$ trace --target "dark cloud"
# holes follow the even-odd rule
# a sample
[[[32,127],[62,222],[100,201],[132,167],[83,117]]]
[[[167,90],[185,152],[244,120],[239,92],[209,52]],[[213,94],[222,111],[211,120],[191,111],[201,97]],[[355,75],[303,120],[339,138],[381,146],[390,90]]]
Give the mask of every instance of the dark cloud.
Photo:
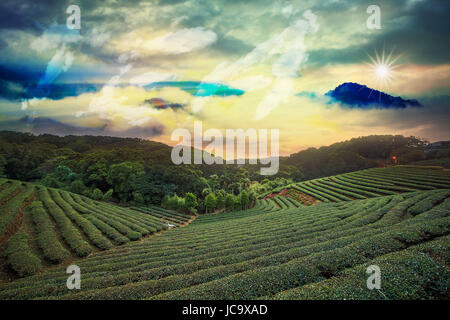
[[[210,46],[211,49],[219,51],[226,54],[230,54],[241,55],[246,54],[253,50],[254,46],[246,43],[239,39],[233,37],[220,34],[216,32],[218,34],[218,38],[216,42]]]
[[[161,98],[152,98],[150,99],[144,100],[144,105],[149,105],[153,108],[162,110],[167,109],[171,109],[175,110],[184,109],[185,105],[184,104],[176,103],[171,103]]]
[[[172,5],[182,3],[187,1],[185,0],[158,0],[158,4],[162,6],[168,5]]]
[[[446,0],[434,0],[432,1],[417,1],[412,8],[404,13],[409,17],[408,22],[402,28],[394,28],[382,35],[377,36],[373,41],[371,45],[378,48],[388,43],[394,45],[412,60],[419,63],[429,63],[434,64],[450,62],[450,20],[448,16],[450,12],[450,1]]]
[[[43,70],[31,67],[32,66],[26,65],[16,66],[12,65],[8,66],[4,65],[0,65],[0,79],[6,81],[16,82],[24,84],[36,82],[39,80],[42,74]]]
[[[93,92],[97,92],[104,86],[100,84],[81,83],[77,83],[73,84],[69,83],[70,84],[56,84],[36,85],[27,87],[25,91],[24,99],[41,98],[46,98],[54,100],[58,100],[63,99],[67,97],[71,97],[80,95],[84,93]]]
[[[2,0],[0,3],[0,29],[13,29],[28,30],[36,32],[42,30],[42,26],[48,25],[54,21],[64,22],[67,16],[65,11],[66,11],[69,1],[51,0],[41,0],[37,1],[33,0],[23,0],[19,1],[15,0]]]
[[[0,80],[0,98],[1,98],[12,101],[17,101],[21,99],[25,94],[25,90],[23,86],[19,83],[14,82],[1,79]]]
[[[115,16],[120,15],[120,11],[113,14],[95,15],[92,12],[101,6],[116,7],[114,8],[137,6],[142,1],[136,0],[126,0],[114,3],[105,4],[105,1],[81,0],[74,1],[70,0],[19,0],[2,0],[0,3],[0,28],[5,29],[11,29],[30,30],[38,32],[43,30],[47,26],[54,22],[65,25],[68,15],[66,12],[68,5],[76,5],[80,6],[82,27],[85,22],[90,22],[94,21],[101,22],[107,19],[111,19]]]
[[[450,63],[450,20],[447,16],[450,12],[450,1],[442,0],[409,2],[401,0],[397,1],[382,1],[381,6],[382,29],[371,33],[355,35],[365,40],[363,45],[353,45],[338,49],[323,49],[310,51],[308,64],[315,66],[344,63],[357,63],[368,59],[368,54],[373,54],[375,50],[381,51],[385,47],[389,53],[392,49],[397,54],[402,54],[402,58],[411,63],[430,64]],[[348,4],[340,9],[345,10]]]
[[[0,38],[0,50],[1,50],[7,47],[8,45],[8,44],[4,39]]]
[[[0,129],[25,132],[30,132],[34,134],[51,134],[60,136],[73,135],[84,135],[107,136],[122,137],[145,138],[149,138],[161,135],[164,131],[164,126],[158,123],[152,124],[145,126],[134,126],[124,130],[117,130],[113,128],[108,124],[96,128],[71,125],[65,123],[48,117],[34,117],[26,116],[16,120],[0,122]]]
[[[0,98],[8,100],[17,100],[37,98],[46,98],[54,100],[59,100],[71,96],[77,96],[84,93],[91,92],[96,92],[102,88],[102,84],[88,83],[54,83],[42,85],[38,85],[44,71],[42,70],[25,65],[23,66],[10,66],[0,65]]]

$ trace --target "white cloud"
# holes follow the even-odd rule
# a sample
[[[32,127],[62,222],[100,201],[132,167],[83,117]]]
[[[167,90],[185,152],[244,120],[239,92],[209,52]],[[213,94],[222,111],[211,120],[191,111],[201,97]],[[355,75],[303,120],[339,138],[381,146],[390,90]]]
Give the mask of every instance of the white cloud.
[[[76,43],[82,39],[82,36],[80,35],[78,30],[72,30],[68,29],[65,25],[59,25],[54,22],[49,28],[45,29],[41,36],[38,37],[31,42],[30,47],[34,50],[39,53],[48,50],[56,49],[62,44]]]
[[[156,72],[152,71],[153,72],[147,72],[134,77],[130,79],[129,83],[133,85],[143,86],[150,83],[162,81],[168,81],[175,80],[176,78],[177,77],[173,74]]]
[[[256,75],[258,76],[251,76],[228,82],[231,86],[242,90],[249,91],[257,90],[265,88],[269,86],[272,82],[272,78],[261,75]]]
[[[295,90],[292,80],[298,77],[298,72],[308,56],[306,48],[305,39],[306,35],[315,33],[318,29],[317,18],[318,17],[308,10],[303,15],[303,19],[298,19],[281,32],[271,37],[267,40],[259,44],[249,53],[230,64],[224,62],[219,65],[209,74],[202,79],[202,81],[218,81],[227,82],[253,67],[268,61],[272,62],[271,75],[275,79],[271,89],[261,101],[257,111],[254,117],[255,120],[260,120],[265,117],[282,102],[295,94]],[[205,98],[195,98],[192,103],[192,111],[196,113],[202,110],[203,106],[208,100],[209,97]]]
[[[111,33],[109,32],[102,32],[100,31],[96,28],[94,28],[89,34],[86,40],[93,47],[100,47],[106,43],[111,37]]]
[[[217,39],[217,35],[212,31],[206,30],[202,27],[195,27],[197,28],[182,29],[175,32],[168,33],[162,36],[146,42],[143,46],[145,48],[151,53],[170,54],[174,55],[179,54],[186,53],[204,48],[214,43]]]
[[[44,76],[40,78],[39,85],[51,84],[62,72],[66,72],[71,66],[74,58],[72,53],[66,49],[64,43],[61,48],[57,50],[52,58],[47,65],[47,67]]]
[[[293,80],[289,78],[277,78],[274,82],[272,88],[263,98],[259,104],[256,112],[254,118],[256,120],[260,120],[264,118],[274,109],[282,102],[288,102],[292,96],[294,92]]]

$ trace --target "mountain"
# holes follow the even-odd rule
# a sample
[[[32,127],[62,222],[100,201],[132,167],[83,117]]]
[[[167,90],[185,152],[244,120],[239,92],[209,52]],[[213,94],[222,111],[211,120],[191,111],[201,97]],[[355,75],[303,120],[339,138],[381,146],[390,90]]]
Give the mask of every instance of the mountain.
[[[121,130],[113,128],[107,123],[97,127],[80,126],[68,124],[52,118],[46,117],[30,116],[26,115],[19,119],[13,120],[0,121],[0,126],[2,130],[7,131],[29,132],[36,135],[47,134],[59,136],[65,136],[72,135],[81,136],[85,135],[98,136],[104,136],[128,138],[151,138],[159,135],[163,132],[164,128],[163,126],[157,123],[152,123],[145,126],[134,126],[124,130]]]
[[[393,109],[402,109],[409,106],[416,107],[423,107],[417,100],[406,100],[400,97],[395,97],[385,93],[357,83],[348,82],[342,84],[325,94],[325,95],[342,104],[348,107],[353,108],[370,109],[370,108]]]
[[[392,156],[395,156],[398,164],[406,164],[415,161],[425,160],[426,157],[423,150],[427,147],[427,142],[415,137],[406,137],[399,135],[374,135],[355,138],[349,140],[318,148],[311,148],[292,154],[287,158],[280,161],[280,169],[284,166],[292,166],[299,169],[303,174],[306,179],[329,176],[340,173],[355,171],[368,168],[384,166],[391,163]]]

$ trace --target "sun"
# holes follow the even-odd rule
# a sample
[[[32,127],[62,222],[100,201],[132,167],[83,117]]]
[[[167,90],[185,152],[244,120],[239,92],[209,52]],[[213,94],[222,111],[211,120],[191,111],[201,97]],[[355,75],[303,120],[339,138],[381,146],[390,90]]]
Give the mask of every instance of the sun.
[[[379,65],[377,65],[375,69],[375,73],[376,77],[380,79],[384,79],[389,78],[390,74],[390,70],[389,66],[381,64]]]
[[[395,69],[399,67],[395,63],[401,55],[393,56],[393,50],[390,54],[386,55],[384,48],[381,55],[375,50],[375,58],[370,55],[368,55],[370,59],[369,68],[370,68],[375,80],[376,86],[382,89],[389,87],[396,75]]]

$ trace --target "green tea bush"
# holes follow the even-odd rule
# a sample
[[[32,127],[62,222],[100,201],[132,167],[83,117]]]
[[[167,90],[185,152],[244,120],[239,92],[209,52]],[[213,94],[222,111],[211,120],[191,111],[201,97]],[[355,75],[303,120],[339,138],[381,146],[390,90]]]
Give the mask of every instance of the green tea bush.
[[[28,244],[29,238],[26,233],[19,232],[12,236],[7,243],[4,255],[6,259],[6,263],[21,277],[29,276],[34,274],[38,272],[42,267],[40,260],[37,256],[33,254]]]
[[[63,261],[70,254],[63,246],[59,241],[54,229],[50,218],[47,213],[43,207],[42,202],[38,201],[34,201],[27,210],[28,211],[35,226],[36,232],[36,240],[39,247],[42,251],[45,258],[53,263],[59,263]]]
[[[62,236],[66,242],[70,247],[78,256],[83,257],[88,255],[92,252],[92,248],[89,245],[83,238],[78,229],[74,226],[70,220],[64,213],[60,207],[52,200],[47,189],[42,187],[39,191],[40,200],[42,201],[50,214],[54,219],[57,225],[61,231]]]
[[[53,199],[64,211],[68,218],[72,220],[77,226],[81,228],[91,242],[97,247],[103,250],[109,249],[113,246],[111,242],[106,238],[102,234],[91,222],[81,215],[72,207],[70,203],[65,201],[61,196],[62,192],[61,193],[54,189],[50,189],[50,193]],[[66,199],[70,197],[70,195],[66,195]]]

